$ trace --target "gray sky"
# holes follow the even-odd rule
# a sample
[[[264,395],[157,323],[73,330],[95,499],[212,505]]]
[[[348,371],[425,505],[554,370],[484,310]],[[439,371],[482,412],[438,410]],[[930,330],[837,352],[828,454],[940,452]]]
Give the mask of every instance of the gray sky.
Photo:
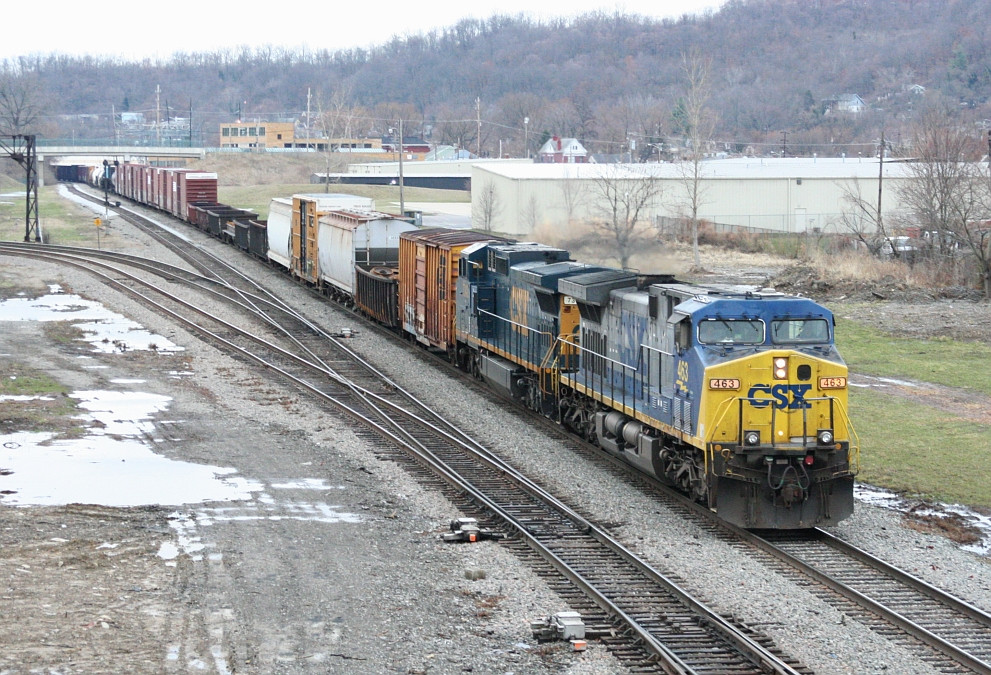
[[[431,0],[427,2],[335,2],[331,0],[296,0],[285,5],[247,2],[221,3],[210,0],[190,1],[89,3],[74,1],[25,2],[9,0],[0,11],[0,24],[4,26],[0,49],[0,60],[23,55],[56,53],[72,55],[120,56],[132,61],[147,58],[166,58],[176,52],[210,52],[229,47],[266,46],[331,50],[380,45],[397,35],[415,34],[452,25],[464,18],[487,18],[495,14],[515,16],[522,13],[539,20],[557,17],[569,18],[589,12],[636,14],[656,18],[673,18],[719,8],[726,0],[629,0],[611,3],[603,0],[545,0],[541,3],[523,0]]]

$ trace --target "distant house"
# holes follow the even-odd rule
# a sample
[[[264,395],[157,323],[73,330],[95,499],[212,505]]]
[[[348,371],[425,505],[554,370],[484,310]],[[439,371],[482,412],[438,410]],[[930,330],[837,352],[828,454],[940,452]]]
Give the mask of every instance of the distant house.
[[[538,151],[538,162],[543,163],[588,163],[588,152],[576,138],[562,138],[554,136],[545,143]]]
[[[913,84],[908,87],[908,92],[914,95],[924,95],[926,90],[924,86],[917,84]]]
[[[862,112],[866,109],[866,105],[862,98],[856,94],[842,94],[835,97],[825,99],[823,103],[826,112],[836,112],[857,114]]]

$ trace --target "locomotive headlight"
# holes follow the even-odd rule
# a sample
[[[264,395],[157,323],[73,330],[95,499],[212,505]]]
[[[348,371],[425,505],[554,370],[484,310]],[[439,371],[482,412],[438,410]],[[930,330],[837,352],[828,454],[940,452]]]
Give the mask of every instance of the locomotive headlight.
[[[744,445],[750,447],[754,447],[760,445],[760,435],[758,431],[754,430],[749,430],[744,432],[743,441],[744,439]]]
[[[833,444],[834,440],[834,435],[832,431],[828,429],[818,430],[817,437],[817,441],[820,446],[827,446]]]
[[[777,357],[773,359],[773,375],[774,379],[781,380],[787,379],[788,375],[787,368],[788,360],[784,357]]]

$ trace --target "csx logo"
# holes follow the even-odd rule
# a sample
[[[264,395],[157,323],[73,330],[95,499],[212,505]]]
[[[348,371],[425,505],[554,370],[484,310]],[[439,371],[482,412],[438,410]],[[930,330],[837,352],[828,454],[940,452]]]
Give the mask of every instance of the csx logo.
[[[771,404],[777,409],[795,409],[810,408],[811,404],[803,398],[813,386],[809,384],[792,385],[784,384],[772,385],[758,384],[750,388],[748,395],[752,406],[756,408],[763,408]]]

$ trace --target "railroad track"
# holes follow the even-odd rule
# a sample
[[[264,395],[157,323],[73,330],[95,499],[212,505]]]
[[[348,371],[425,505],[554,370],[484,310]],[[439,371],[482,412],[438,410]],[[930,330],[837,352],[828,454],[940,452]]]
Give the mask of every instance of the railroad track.
[[[940,672],[991,674],[991,614],[896,567],[820,529],[792,531],[749,531],[724,523],[706,509],[670,487],[635,470],[597,448],[565,435],[553,425],[546,425],[547,433],[556,433],[576,452],[592,459],[684,517],[688,518],[711,535],[752,556],[787,579],[802,586],[849,617],[904,648]]]
[[[843,608],[846,613],[912,651],[941,672],[974,672],[991,674],[991,615],[821,530],[806,533],[786,532],[762,533],[755,544],[839,596],[830,601]]]
[[[568,591],[580,606],[599,609],[592,627],[630,667],[648,671],[679,672],[795,673],[808,671],[769,648],[768,640],[721,617],[659,573],[625,547],[467,436],[393,383],[387,383],[388,396],[357,384],[353,372],[342,377],[336,364],[348,359],[335,351],[333,369],[312,348],[301,358],[198,308],[151,283],[133,276],[103,259],[88,264],[79,260],[80,252],[45,252],[43,247],[28,245],[32,255],[61,260],[89,270],[235,353],[273,369],[300,387],[359,421],[379,438],[383,451],[395,453],[397,448],[446,482],[468,509],[481,509],[487,522],[498,521],[499,528],[510,535],[511,546],[554,573],[555,586]],[[165,302],[194,310],[222,329],[202,327],[183,314],[167,307]],[[139,285],[168,301],[153,301],[132,287]],[[244,339],[267,354],[263,356],[243,346]],[[354,367],[360,371],[369,365],[359,363]],[[16,251],[4,245],[2,252]]]
[[[575,439],[540,417],[532,417],[532,422],[542,424],[547,433],[557,434],[572,451],[589,458],[698,526],[712,536],[749,555],[792,582],[799,584],[852,619],[914,654],[940,672],[961,673],[973,672],[991,675],[991,614],[896,567],[820,529],[792,531],[750,531],[735,527],[718,519],[708,510],[667,485],[651,478],[595,447]]]

